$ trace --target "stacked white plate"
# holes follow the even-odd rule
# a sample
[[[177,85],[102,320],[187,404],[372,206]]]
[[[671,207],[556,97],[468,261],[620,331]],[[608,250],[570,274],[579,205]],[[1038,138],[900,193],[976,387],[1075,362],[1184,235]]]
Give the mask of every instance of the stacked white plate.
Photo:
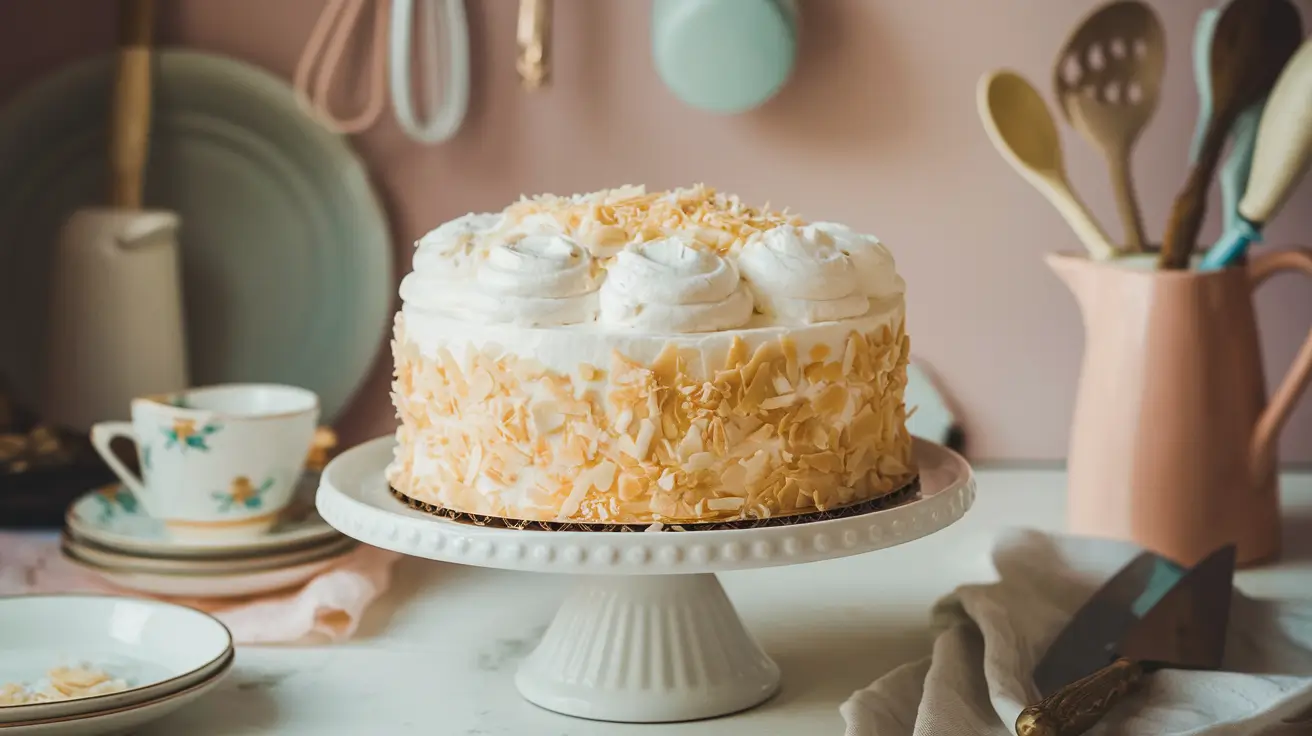
[[[232,667],[234,656],[232,637],[224,625],[205,613],[175,604],[126,596],[62,595],[0,597],[0,703],[21,702],[0,706],[0,736],[37,735],[82,736],[127,733],[191,702],[218,685]],[[28,695],[42,692],[61,698],[35,701]],[[85,685],[102,680],[98,689],[87,689]]]
[[[253,595],[287,589],[303,583],[336,564],[352,552],[360,543],[339,533],[320,518],[312,503],[317,481],[317,475],[304,479],[296,499],[269,533],[253,539],[234,541],[172,539],[158,520],[148,516],[129,490],[116,484],[86,494],[69,507],[61,547],[63,556],[71,563],[119,587],[155,595],[218,598]]]

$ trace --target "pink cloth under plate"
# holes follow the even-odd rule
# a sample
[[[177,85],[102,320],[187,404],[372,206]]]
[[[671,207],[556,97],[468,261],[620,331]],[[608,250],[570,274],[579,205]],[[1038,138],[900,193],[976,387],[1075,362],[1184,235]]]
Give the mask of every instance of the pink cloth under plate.
[[[363,544],[341,562],[294,590],[249,598],[217,600],[193,599],[169,599],[210,613],[227,625],[237,642],[243,644],[265,644],[293,642],[315,634],[340,642],[354,634],[365,611],[389,587],[392,565],[400,555]],[[0,532],[0,595],[69,592],[93,592],[148,596],[116,587],[68,563],[60,554],[58,541],[45,535]]]

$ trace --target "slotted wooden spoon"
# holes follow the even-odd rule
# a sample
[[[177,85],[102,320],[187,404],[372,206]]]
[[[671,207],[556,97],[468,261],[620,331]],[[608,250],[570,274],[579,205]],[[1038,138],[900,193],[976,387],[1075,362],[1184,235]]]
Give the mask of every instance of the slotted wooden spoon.
[[[1085,19],[1068,39],[1058,57],[1054,69],[1054,90],[1061,110],[1068,122],[1105,156],[1110,169],[1118,208],[1124,227],[1125,250],[1134,252],[1143,250],[1146,239],[1130,166],[1130,151],[1157,108],[1165,65],[1165,40],[1163,28],[1155,12],[1139,0],[1119,0],[1103,6]]]
[[[1175,201],[1167,226],[1158,265],[1162,269],[1180,269],[1188,267],[1205,212],[1206,195],[1225,141],[1235,119],[1242,111],[1268,94],[1285,65],[1301,43],[1301,19],[1296,8],[1287,0],[1234,0],[1217,19],[1209,60],[1212,92],[1213,114],[1208,122],[1196,163],[1192,166],[1185,184]]]

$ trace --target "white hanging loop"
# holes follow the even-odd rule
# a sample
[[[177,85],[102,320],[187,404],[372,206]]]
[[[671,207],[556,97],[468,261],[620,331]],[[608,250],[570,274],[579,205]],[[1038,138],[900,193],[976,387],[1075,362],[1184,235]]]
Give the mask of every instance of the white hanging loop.
[[[426,87],[431,116],[425,122],[417,117],[411,74],[411,49],[413,8],[416,0],[393,0],[391,18],[390,71],[389,77],[393,110],[401,127],[415,141],[431,144],[440,143],[451,138],[460,128],[467,110],[470,82],[469,35],[463,0],[420,0],[420,80]],[[447,53],[445,84],[439,82],[443,79],[439,46],[444,46]]]

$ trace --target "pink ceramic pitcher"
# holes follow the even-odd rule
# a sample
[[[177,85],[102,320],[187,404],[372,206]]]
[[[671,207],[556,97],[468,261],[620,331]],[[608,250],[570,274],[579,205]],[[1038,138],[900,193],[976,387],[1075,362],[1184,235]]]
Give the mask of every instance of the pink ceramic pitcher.
[[[1312,250],[1268,251],[1251,259],[1251,264],[1218,271],[1152,270],[1152,255],[1099,263],[1077,255],[1053,254],[1047,262],[1074,293],[1082,312],[1086,342],[1071,432],[1068,462],[1068,528],[1075,533],[1128,540],[1185,564],[1193,564],[1222,544],[1237,543],[1239,565],[1249,565],[1275,557],[1281,545],[1276,470],[1277,439],[1281,428],[1312,375],[1312,332],[1283,382],[1267,400],[1251,292],[1277,271],[1294,270],[1312,277]]]

